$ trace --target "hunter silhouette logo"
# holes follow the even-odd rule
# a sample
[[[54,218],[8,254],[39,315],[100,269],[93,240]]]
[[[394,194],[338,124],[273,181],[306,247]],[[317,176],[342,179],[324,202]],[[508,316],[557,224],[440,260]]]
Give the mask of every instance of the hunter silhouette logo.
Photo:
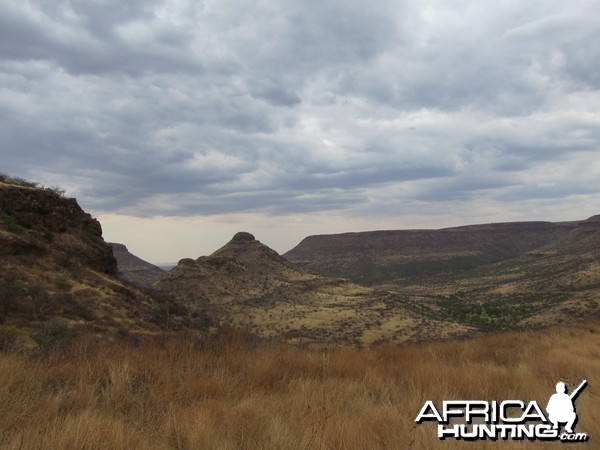
[[[550,397],[546,410],[547,411],[549,420],[553,423],[553,429],[559,429],[559,423],[566,423],[565,432],[572,434],[573,432],[573,427],[577,420],[577,416],[573,402],[580,392],[587,385],[587,380],[583,380],[579,386],[569,395],[566,392],[566,385],[562,382],[556,383],[556,393]]]
[[[468,440],[509,440],[558,440],[567,442],[588,440],[588,433],[575,433],[573,430],[578,418],[574,404],[575,400],[588,383],[584,380],[568,395],[566,383],[562,382],[556,383],[556,393],[550,396],[546,409],[546,416],[536,401],[525,402],[520,400],[493,401],[473,400],[447,400],[442,402],[441,408],[437,408],[433,401],[427,400],[414,421],[419,424],[425,421],[434,421],[438,423],[437,431],[438,439],[443,440],[449,438]],[[565,425],[561,434],[561,424]]]

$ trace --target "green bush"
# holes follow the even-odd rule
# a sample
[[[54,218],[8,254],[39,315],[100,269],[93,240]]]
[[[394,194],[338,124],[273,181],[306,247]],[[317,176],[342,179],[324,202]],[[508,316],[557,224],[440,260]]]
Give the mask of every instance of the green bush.
[[[27,230],[23,226],[19,225],[14,217],[4,212],[0,212],[0,220],[3,224],[6,230],[10,232],[17,233]]]
[[[66,291],[67,291],[71,290],[72,286],[71,282],[63,278],[59,278],[54,281],[55,286],[60,289]]]

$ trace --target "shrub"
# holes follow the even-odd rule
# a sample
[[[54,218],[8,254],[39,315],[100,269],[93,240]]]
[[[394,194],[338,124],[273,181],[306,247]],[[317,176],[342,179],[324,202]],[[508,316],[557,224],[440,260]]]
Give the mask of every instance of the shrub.
[[[21,308],[20,300],[24,298],[25,294],[27,293],[27,289],[20,283],[3,280],[2,281],[3,286],[0,286],[0,310],[5,316],[13,312],[18,312]]]
[[[8,184],[16,185],[25,187],[38,188],[40,187],[40,184],[36,182],[32,182],[19,177],[15,177],[4,173],[0,173],[0,182]]]
[[[34,334],[33,337],[39,347],[40,351],[44,354],[48,354],[51,350],[59,348],[65,348],[69,346],[73,340],[74,334],[68,323],[62,319],[55,319],[46,323],[41,330]]]
[[[14,217],[4,212],[0,212],[0,220],[4,225],[6,230],[13,233],[17,233],[27,230],[19,224]]]
[[[69,281],[62,278],[58,278],[60,279],[56,279],[54,283],[56,287],[62,290],[68,291],[69,290],[72,288],[72,284]]]
[[[34,236],[42,239],[49,243],[53,242],[54,236],[46,227],[45,227],[41,224],[35,224],[30,228],[29,233]]]

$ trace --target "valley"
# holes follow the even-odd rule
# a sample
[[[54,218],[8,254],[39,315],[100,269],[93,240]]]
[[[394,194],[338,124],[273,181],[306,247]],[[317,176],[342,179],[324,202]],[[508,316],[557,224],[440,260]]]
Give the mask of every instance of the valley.
[[[47,322],[59,320],[71,328],[111,334],[180,332],[219,333],[228,329],[242,330],[259,338],[303,345],[341,345],[368,346],[380,343],[402,343],[471,337],[491,332],[545,327],[557,324],[574,325],[585,319],[599,318],[600,278],[600,216],[574,222],[529,222],[477,225],[437,230],[382,231],[308,237],[287,254],[281,256],[247,232],[240,232],[211,255],[182,259],[169,273],[131,254],[125,245],[103,242],[101,225],[78,206],[76,201],[50,189],[0,182],[0,232],[2,293],[0,316],[3,326],[25,331],[43,328]]]

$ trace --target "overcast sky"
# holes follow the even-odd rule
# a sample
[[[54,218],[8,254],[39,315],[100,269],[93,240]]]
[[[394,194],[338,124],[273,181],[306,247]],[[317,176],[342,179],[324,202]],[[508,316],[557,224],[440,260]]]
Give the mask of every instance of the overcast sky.
[[[64,188],[89,212],[101,220],[106,240],[123,242],[137,255],[158,263],[209,254],[243,229],[282,253],[308,235],[377,229],[434,228],[463,224],[519,220],[576,220],[600,213],[600,1],[506,1],[434,0],[430,1],[224,0],[88,0],[3,0],[0,5],[0,171]]]

